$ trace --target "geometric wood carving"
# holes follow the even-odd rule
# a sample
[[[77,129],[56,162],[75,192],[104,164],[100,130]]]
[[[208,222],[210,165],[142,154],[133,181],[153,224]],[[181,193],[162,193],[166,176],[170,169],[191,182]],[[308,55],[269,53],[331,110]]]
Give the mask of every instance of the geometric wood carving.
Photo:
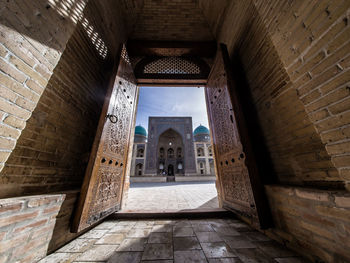
[[[107,92],[97,130],[84,180],[72,228],[72,231],[78,232],[96,223],[112,213],[120,209],[128,154],[130,136],[132,127],[133,115],[135,109],[137,88],[133,70],[124,45],[119,55],[119,64],[115,69],[115,73],[112,79]]]
[[[264,213],[259,213],[269,208],[261,206],[262,202],[257,199],[264,199],[261,184],[257,172],[255,160],[250,150],[250,146],[247,142],[247,134],[243,134],[245,125],[242,113],[239,106],[239,102],[236,97],[234,83],[231,76],[228,54],[225,45],[221,44],[219,49],[209,76],[206,88],[206,96],[209,120],[214,148],[218,176],[219,196],[224,207],[228,208],[250,220],[252,224],[261,227],[267,227],[263,224],[264,220]]]

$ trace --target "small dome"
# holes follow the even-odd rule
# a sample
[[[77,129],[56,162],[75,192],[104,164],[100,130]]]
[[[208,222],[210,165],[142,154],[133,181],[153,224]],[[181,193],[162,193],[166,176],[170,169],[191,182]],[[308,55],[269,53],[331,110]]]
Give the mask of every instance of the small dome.
[[[140,125],[139,125],[135,127],[135,135],[141,135],[147,137],[147,133],[145,128]]]
[[[199,125],[194,131],[193,135],[194,133],[194,135],[205,134],[209,135],[210,134],[208,128],[204,127],[206,126]]]

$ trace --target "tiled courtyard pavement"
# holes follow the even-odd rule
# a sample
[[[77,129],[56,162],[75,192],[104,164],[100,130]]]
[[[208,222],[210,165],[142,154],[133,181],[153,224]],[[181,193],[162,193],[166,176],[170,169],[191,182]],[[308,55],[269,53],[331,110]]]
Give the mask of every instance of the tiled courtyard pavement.
[[[136,210],[151,211],[192,209],[202,208],[200,209],[218,208],[217,189],[216,191],[215,182],[175,182],[173,183],[132,183],[129,190],[126,205],[123,209],[123,211],[132,211]]]
[[[291,251],[281,246],[260,233],[255,231],[239,220],[231,219],[204,219],[200,220],[142,220],[137,221],[119,220],[106,221],[81,236],[39,262],[44,263],[69,262],[100,262],[133,263],[141,262],[148,263],[200,263],[204,262],[211,263],[268,263],[272,262],[279,263],[295,263],[306,262]]]

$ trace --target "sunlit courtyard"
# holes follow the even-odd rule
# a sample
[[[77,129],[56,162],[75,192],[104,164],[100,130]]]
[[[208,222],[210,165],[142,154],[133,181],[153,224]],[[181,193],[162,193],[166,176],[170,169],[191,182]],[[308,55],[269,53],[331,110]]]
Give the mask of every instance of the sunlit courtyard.
[[[215,182],[169,182],[167,183],[132,183],[128,195],[128,200],[125,207],[123,208],[122,212],[137,211],[176,211],[188,209],[207,209],[218,208],[217,189],[216,191]]]
[[[204,87],[180,87],[176,88],[162,87],[141,87],[140,92],[137,113],[133,151],[130,175],[130,187],[125,204],[122,208],[122,212],[142,211],[149,212],[158,212],[167,211],[174,212],[194,209],[205,210],[219,208],[215,183],[214,154],[208,126],[208,121],[204,90]]]

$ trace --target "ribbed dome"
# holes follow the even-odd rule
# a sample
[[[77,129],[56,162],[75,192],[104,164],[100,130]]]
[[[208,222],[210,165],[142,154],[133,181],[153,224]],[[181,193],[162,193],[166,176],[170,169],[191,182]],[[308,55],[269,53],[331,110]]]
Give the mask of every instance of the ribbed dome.
[[[195,135],[204,134],[208,134],[209,136],[209,132],[208,128],[207,128],[204,126],[200,125],[195,129],[193,134]]]
[[[135,127],[135,135],[141,135],[147,137],[147,133],[145,128],[140,125],[139,125]]]

